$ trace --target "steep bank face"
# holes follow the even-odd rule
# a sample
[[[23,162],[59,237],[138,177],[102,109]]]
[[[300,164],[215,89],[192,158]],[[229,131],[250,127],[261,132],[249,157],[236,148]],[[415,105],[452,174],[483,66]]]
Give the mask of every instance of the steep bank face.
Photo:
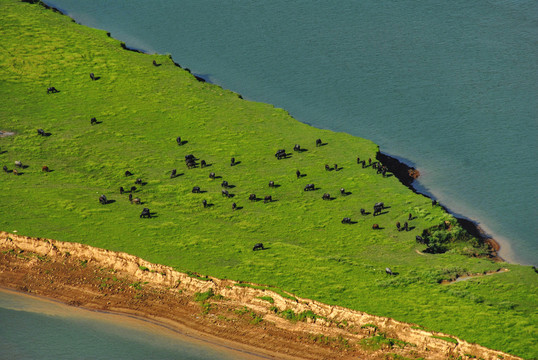
[[[332,306],[308,299],[299,298],[287,293],[282,295],[259,286],[231,281],[209,277],[201,279],[176,271],[169,267],[152,263],[126,253],[114,252],[85,245],[38,238],[32,238],[0,232],[0,248],[4,254],[12,254],[12,260],[20,257],[21,266],[28,275],[31,268],[38,269],[49,262],[63,264],[63,270],[69,272],[77,263],[114,273],[116,277],[124,276],[141,284],[158,290],[161,294],[182,292],[186,297],[210,291],[214,296],[226,298],[226,306],[237,309],[246,309],[263,317],[263,321],[274,323],[276,327],[308,338],[308,334],[322,334],[330,338],[344,338],[349,346],[339,356],[348,357],[349,352],[358,351],[375,359],[389,353],[413,354],[425,356],[429,359],[445,359],[449,357],[475,357],[485,359],[520,359],[514,356],[482,347],[444,334],[423,330],[413,325],[336,306]],[[172,320],[178,320],[173,312],[154,313],[151,309],[139,303],[124,304],[116,307],[110,305],[112,296],[108,298],[97,289],[92,292],[91,301],[85,303],[83,299],[71,298],[71,304],[83,305],[92,308],[108,309],[125,312],[140,310],[147,316]],[[369,352],[363,349],[356,349],[355,344],[381,334],[388,338],[397,339],[408,344],[396,349],[388,348],[380,352]],[[275,312],[275,307],[281,311],[292,311],[296,314],[308,312],[315,315],[308,318],[306,322],[291,322],[280,317]],[[31,291],[33,284],[15,283],[2,268],[0,275],[0,285]],[[83,293],[82,279],[71,279],[72,284],[79,282],[78,289]],[[264,334],[265,327],[252,327],[254,332]],[[62,289],[63,296],[67,296],[60,284],[54,284],[54,288]],[[32,257],[33,253],[46,258]],[[60,297],[52,293],[45,293],[49,296]],[[132,293],[127,295],[133,297]]]

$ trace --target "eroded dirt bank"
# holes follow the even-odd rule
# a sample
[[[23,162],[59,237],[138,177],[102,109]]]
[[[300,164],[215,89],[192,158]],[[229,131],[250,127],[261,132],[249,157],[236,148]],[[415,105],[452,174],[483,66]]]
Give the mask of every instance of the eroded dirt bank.
[[[450,358],[515,359],[519,358],[442,334],[422,330],[415,326],[394,320],[291,296],[285,297],[266,289],[256,289],[233,281],[210,278],[201,279],[178,272],[168,267],[150,263],[134,256],[91,247],[86,245],[20,236],[0,231],[0,286],[56,299],[72,305],[97,310],[105,310],[138,315],[176,328],[216,337],[233,343],[232,347],[278,359],[388,359],[402,356],[409,358],[445,359]],[[284,319],[282,312],[287,310],[287,314],[311,314],[302,321]],[[370,345],[380,340],[382,347]],[[451,342],[433,336],[451,338]]]

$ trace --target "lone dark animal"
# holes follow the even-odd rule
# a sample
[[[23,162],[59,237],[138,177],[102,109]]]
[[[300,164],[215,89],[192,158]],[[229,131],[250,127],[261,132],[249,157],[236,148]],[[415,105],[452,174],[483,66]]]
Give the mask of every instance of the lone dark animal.
[[[272,202],[272,196],[268,195],[270,196],[265,196],[264,201],[264,203],[271,202]]]
[[[386,272],[386,274],[390,275],[394,275],[391,269],[387,267],[385,270]]]
[[[340,190],[341,195],[345,195],[343,196],[347,195],[345,190],[346,189],[342,188]]]
[[[318,147],[322,145],[322,143],[321,139],[317,139],[315,142],[317,148]]]
[[[236,165],[235,158],[233,157],[232,156],[230,166],[232,166]]]
[[[295,145],[293,149],[295,151],[299,151],[300,153],[301,149],[300,145],[296,144]]]
[[[204,200],[202,200],[203,207],[206,208],[207,208],[207,202],[204,198]]]
[[[50,168],[49,170],[48,166],[43,166],[42,168],[42,172],[50,172]]]
[[[325,166],[325,170],[328,171],[330,171],[331,170],[329,165],[327,163]]]
[[[361,208],[360,211],[361,215],[365,215],[366,213],[364,208]]]
[[[384,208],[384,203],[380,202],[375,204],[373,210],[374,208],[374,214],[372,215],[376,216],[376,215],[381,213]]]
[[[182,141],[181,137],[177,137],[176,140],[176,141],[178,145],[182,145]]]
[[[331,200],[331,198],[330,194],[326,193],[324,195],[323,193],[322,199],[325,200]]]
[[[136,191],[137,189],[137,187],[136,186],[132,186],[130,189],[131,193]]]
[[[400,222],[397,222],[396,225],[398,231],[402,230],[401,229],[401,225]]]
[[[344,224],[351,224],[351,219],[348,217],[346,217],[342,219],[341,223]]]
[[[237,206],[236,203],[232,203],[232,210],[236,210]]]
[[[408,226],[408,222],[405,222],[403,226],[402,230],[408,231],[409,230]]]
[[[376,230],[379,229],[379,225],[377,224],[373,224],[372,229]]]
[[[193,186],[192,193],[200,193],[201,191],[200,187],[196,186],[194,188]]]
[[[299,170],[297,170],[296,173],[297,178],[300,178],[301,176],[301,174]]]
[[[369,165],[373,164],[372,163],[372,161],[370,157],[368,160]]]
[[[125,171],[125,176],[132,176],[133,174],[129,171],[127,171],[129,170]]]
[[[90,73],[89,75],[92,81],[96,80],[95,79],[94,73]]]
[[[258,243],[256,244],[255,244],[252,250],[255,251],[259,250],[263,250],[265,249],[263,244],[262,243]]]
[[[140,218],[151,218],[151,214],[149,209],[148,208],[144,208],[141,213],[140,216]]]
[[[15,166],[20,167],[18,168],[22,168],[22,166],[23,166],[21,161],[18,160],[14,162]]]
[[[152,62],[154,66],[158,66],[157,62],[155,61],[157,60],[153,60],[153,62]]]
[[[172,178],[176,177],[177,173],[176,169],[173,169],[171,173],[170,178]]]
[[[307,184],[304,189],[304,191],[311,191],[315,190],[315,185],[313,184]]]
[[[97,121],[95,117],[92,117],[90,121],[91,121],[91,125],[97,124]]]
[[[249,196],[249,200],[252,201],[256,201],[257,199],[256,195],[254,194],[250,194]]]
[[[223,181],[221,184],[221,187],[226,188],[228,188],[229,185],[227,181]]]
[[[108,202],[106,197],[105,195],[101,195],[99,198],[99,202],[104,205],[104,204],[108,204],[106,203]]]
[[[128,198],[131,203],[133,199],[133,197],[131,193],[130,193]]]
[[[274,188],[275,186],[274,181],[270,181],[269,183],[269,187]]]
[[[215,179],[215,174],[216,173],[212,172],[209,174],[209,178],[211,179]]]
[[[225,197],[229,197],[229,193],[228,190],[223,189],[222,191],[221,189],[221,195]]]
[[[42,129],[37,129],[37,131],[38,135],[45,136],[45,131]]]
[[[4,165],[3,168],[4,172],[6,172],[7,174],[8,170],[8,169],[6,165]]]
[[[54,87],[50,87],[48,88],[47,89],[47,94],[54,93],[58,93],[59,91]]]
[[[334,170],[337,171],[338,171],[338,165],[336,164],[334,164]]]
[[[135,181],[135,184],[140,184],[138,185],[142,184],[142,179],[141,178],[137,178]]]
[[[278,160],[279,160],[286,157],[286,151],[283,149],[279,149],[275,154],[275,158],[276,156]]]
[[[137,197],[138,198],[133,198],[130,200],[132,204],[140,205],[141,203],[141,199]]]
[[[411,213],[409,213],[408,218],[409,221],[413,219],[413,217]]]
[[[203,168],[207,165],[205,160],[201,160],[200,164],[201,168]]]
[[[121,195],[122,194],[124,193],[124,188],[120,186],[119,190]]]
[[[360,158],[361,157],[357,157],[357,164],[360,164],[361,163]]]
[[[365,162],[363,159],[361,163],[362,163],[362,168],[364,169],[366,167]]]

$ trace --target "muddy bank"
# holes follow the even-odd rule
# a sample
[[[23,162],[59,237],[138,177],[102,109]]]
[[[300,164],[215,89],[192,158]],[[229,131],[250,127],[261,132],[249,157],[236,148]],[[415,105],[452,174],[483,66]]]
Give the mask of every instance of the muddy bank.
[[[443,359],[471,354],[482,359],[518,359],[517,357],[469,343],[448,335],[431,332],[414,325],[297,297],[290,294],[279,294],[271,290],[251,288],[252,284],[240,284],[234,281],[199,277],[178,272],[169,267],[150,263],[134,256],[91,247],[86,245],[20,236],[3,232],[0,236],[0,286],[60,300],[71,305],[97,310],[104,310],[136,315],[164,323],[168,326],[185,329],[233,343],[234,348],[244,348],[271,358],[288,359],[320,359],[383,358],[390,353],[413,358]],[[397,345],[371,351],[365,344],[376,335],[398,340]],[[289,314],[307,314],[287,320],[281,314],[285,311]]]

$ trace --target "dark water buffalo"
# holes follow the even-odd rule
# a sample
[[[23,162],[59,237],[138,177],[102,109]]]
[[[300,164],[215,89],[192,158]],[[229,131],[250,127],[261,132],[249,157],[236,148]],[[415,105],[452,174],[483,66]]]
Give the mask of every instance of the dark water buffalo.
[[[304,191],[311,191],[315,190],[315,185],[313,184],[307,184],[304,189]]]
[[[342,219],[341,223],[344,224],[351,224],[351,218],[347,217],[346,217]]]
[[[44,130],[42,129],[37,129],[38,136],[39,135],[44,136],[46,135]]]
[[[331,200],[331,197],[329,193],[325,193],[324,195],[323,193],[322,199],[325,200]]]
[[[372,161],[370,157],[368,160],[369,165],[372,165]]]
[[[387,267],[385,270],[386,272],[386,274],[390,275],[394,275],[391,269]]]
[[[193,161],[195,160],[195,156],[192,154],[187,154],[189,155],[185,155],[185,157],[184,157],[186,162],[190,160],[194,160]]]
[[[402,230],[408,231],[409,230],[408,226],[408,222],[405,222],[403,226]]]
[[[344,195],[348,195],[347,194],[344,188],[341,188],[340,191],[341,195],[346,196]]]
[[[97,121],[95,117],[92,117],[90,121],[91,123],[91,125],[97,124]]]
[[[236,210],[237,206],[236,203],[232,203],[232,210]]]
[[[409,221],[413,220],[413,217],[411,213],[409,213],[408,218]]]
[[[229,183],[226,181],[222,181],[221,186],[221,187],[226,188],[230,187],[229,186]]]
[[[143,208],[143,209],[140,215],[140,218],[151,218],[151,214],[149,208]]]
[[[337,164],[334,164],[334,170],[336,171],[340,170],[339,169]]]
[[[259,250],[263,250],[265,249],[263,244],[262,243],[258,243],[256,244],[255,244],[252,250],[255,251]]]
[[[317,139],[315,142],[316,147],[318,147],[322,145],[322,143],[321,139]]]
[[[363,208],[361,208],[360,211],[361,215],[365,215],[366,213],[365,209]]]
[[[154,66],[157,66],[155,67],[159,66],[156,61],[157,60],[153,60],[153,62],[152,62]]]
[[[205,166],[207,165],[205,160],[201,160],[200,164],[201,168],[207,167]]]
[[[360,164],[361,163],[360,158],[361,157],[357,157],[357,164]]]
[[[94,74],[95,73],[90,73],[89,75],[92,81],[96,80],[96,78]]]
[[[132,204],[133,197],[131,192],[128,197],[129,200]]]
[[[21,161],[18,160],[14,162],[15,166],[20,167],[18,168],[22,168],[23,165]]]
[[[286,151],[284,149],[280,149],[275,153],[275,157],[279,160],[286,157]]]
[[[207,204],[208,206],[207,201],[208,200],[203,199],[205,200],[202,200],[203,207],[206,208],[207,208]]]
[[[270,181],[269,183],[269,187],[274,188],[275,186],[274,181]]]
[[[170,178],[173,178],[177,176],[177,171],[178,170],[174,169],[171,171]]]
[[[135,181],[135,184],[137,184],[141,185],[142,183],[142,179],[141,178],[137,178]]]
[[[400,231],[401,229],[401,227],[400,222],[397,222],[396,225],[397,230]]]
[[[249,196],[249,200],[252,201],[256,201],[257,199],[256,195],[254,194],[250,194]]]
[[[225,189],[222,189],[221,191],[221,195],[225,197],[230,197],[229,191]]]
[[[264,203],[271,202],[272,202],[272,196],[268,195],[269,196],[265,196],[264,201]]]
[[[373,224],[372,229],[376,230],[379,229],[379,225],[377,224]]]
[[[132,195],[130,200],[132,204],[140,205],[141,203],[141,199],[137,197],[138,198],[132,198]]]
[[[58,93],[59,91],[54,87],[50,87],[48,88],[47,89],[47,94],[54,93]]]
[[[231,158],[230,166],[233,166],[237,164],[234,157]]]
[[[108,201],[106,196],[104,195],[100,195],[99,198],[99,202],[104,205],[107,204]]]
[[[194,160],[188,160],[187,162],[186,160],[186,164],[188,168],[188,169],[195,168],[196,166],[196,164]]]
[[[132,186],[130,189],[130,191],[131,193],[136,192],[137,188],[136,186]]]
[[[6,165],[3,166],[3,171],[7,173],[8,171],[8,169]]]
[[[127,171],[129,170],[125,171],[125,176],[132,176],[133,174],[129,171]]]
[[[195,186],[194,188],[193,186],[192,193],[200,193],[201,191],[200,187],[199,186]]]
[[[296,173],[297,178],[300,178],[301,176],[301,174],[299,170],[297,170]]]
[[[121,185],[119,189],[121,195],[122,194],[125,192],[125,191],[123,187]]]
[[[42,168],[42,172],[50,172],[50,168],[49,170],[48,166],[43,166]]]
[[[296,144],[295,145],[293,149],[295,151],[296,151],[300,152],[301,150],[301,149],[300,145]]]
[[[216,176],[214,172],[212,172],[209,174],[209,178],[211,179],[215,179],[215,175]]]
[[[181,137],[178,136],[176,139],[176,141],[178,145],[182,145],[183,144],[182,141]]]
[[[330,171],[331,169],[329,165],[327,164],[326,163],[325,168],[326,171]]]
[[[376,203],[373,208],[374,211],[373,214],[375,216],[381,213],[384,208],[384,203],[380,202],[378,203]]]

